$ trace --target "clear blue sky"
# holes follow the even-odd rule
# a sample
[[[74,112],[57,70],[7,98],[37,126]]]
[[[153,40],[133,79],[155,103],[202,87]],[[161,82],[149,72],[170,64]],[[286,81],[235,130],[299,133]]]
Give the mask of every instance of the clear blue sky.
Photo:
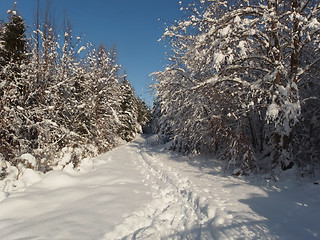
[[[85,39],[91,42],[96,46],[103,42],[108,48],[116,44],[118,51],[118,61],[127,72],[128,78],[132,83],[138,96],[142,96],[151,105],[152,99],[147,91],[149,86],[152,82],[148,75],[155,71],[162,70],[164,66],[165,50],[163,43],[157,41],[164,34],[165,23],[170,24],[182,14],[179,10],[179,0],[51,0],[51,4],[55,9],[57,21],[60,23],[63,18],[63,13],[65,10],[73,25],[73,32],[77,35],[81,36],[85,35]],[[7,10],[12,8],[14,2],[16,1],[18,10],[28,25],[33,25],[36,8],[36,0],[0,0],[0,19],[7,20]],[[41,4],[44,8],[46,0],[40,0]]]

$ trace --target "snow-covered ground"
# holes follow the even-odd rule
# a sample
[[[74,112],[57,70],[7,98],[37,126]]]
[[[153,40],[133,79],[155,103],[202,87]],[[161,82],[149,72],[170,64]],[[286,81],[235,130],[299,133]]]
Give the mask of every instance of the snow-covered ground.
[[[320,239],[320,186],[310,181],[298,179],[290,172],[283,176],[281,182],[267,181],[260,177],[235,177],[223,173],[217,162],[189,158],[163,151],[164,146],[152,146],[152,139],[145,141],[142,137],[137,140],[98,157],[82,165],[79,171],[53,171],[43,175],[27,171],[23,177],[24,184],[19,180],[14,188],[10,188],[11,193],[6,192],[0,193],[3,199],[0,203],[0,239],[98,239],[102,240],[117,239],[263,239]]]

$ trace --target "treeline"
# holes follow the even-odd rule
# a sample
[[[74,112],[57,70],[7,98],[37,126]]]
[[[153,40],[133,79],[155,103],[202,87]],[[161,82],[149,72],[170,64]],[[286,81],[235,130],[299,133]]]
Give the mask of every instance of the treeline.
[[[157,98],[154,110],[153,129],[166,141],[171,142],[171,149],[189,153],[212,153],[224,160],[227,168],[236,169],[235,174],[246,174],[252,172],[272,172],[276,175],[295,165],[299,167],[301,174],[315,174],[320,155],[320,27],[320,1],[310,0],[280,0],[276,1],[262,0],[201,0],[182,8],[189,17],[178,21],[166,30],[163,39],[171,44],[168,60],[169,64],[164,71],[154,73]]]
[[[121,74],[121,66],[117,64],[117,52],[115,48],[108,49],[102,44],[97,50],[89,43],[81,44],[83,40],[73,35],[72,30],[68,21],[64,21],[62,34],[57,32],[49,7],[42,13],[37,7],[35,28],[27,29],[25,22],[16,9],[8,11],[8,20],[1,23],[0,32],[0,164],[1,178],[5,177],[9,168],[13,166],[19,168],[28,167],[45,172],[57,166],[64,155],[68,154],[69,158],[62,167],[68,164],[76,169],[82,158],[107,151],[117,146],[123,141],[131,141],[137,133],[141,133],[143,126],[147,124],[150,119],[150,111],[143,100],[136,97],[133,89],[125,74]],[[26,153],[30,154],[35,158],[35,162],[28,157],[20,157]]]

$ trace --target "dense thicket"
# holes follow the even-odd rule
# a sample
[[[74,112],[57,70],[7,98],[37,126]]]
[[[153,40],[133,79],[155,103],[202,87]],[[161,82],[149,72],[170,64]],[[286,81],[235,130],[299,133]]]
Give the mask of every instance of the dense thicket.
[[[200,0],[184,9],[191,14],[185,19],[178,21],[165,31],[164,38],[171,46],[168,66],[164,71],[155,73],[156,81],[157,100],[154,113],[156,117],[153,126],[155,131],[165,136],[171,143],[172,148],[185,152],[208,152],[217,154],[226,160],[228,167],[240,169],[243,174],[253,170],[278,172],[292,167],[295,163],[301,167],[303,173],[314,173],[314,165],[319,163],[320,131],[319,113],[320,7],[318,0]]]
[[[82,158],[112,149],[124,140],[129,141],[133,139],[136,134],[142,132],[142,126],[148,123],[150,112],[144,102],[135,96],[133,88],[120,72],[121,66],[117,64],[117,53],[115,48],[108,49],[102,45],[97,50],[89,43],[81,45],[81,38],[75,38],[68,23],[64,23],[64,32],[59,36],[50,20],[48,10],[44,15],[43,19],[37,14],[37,22],[34,30],[26,38],[26,26],[24,21],[17,11],[8,11],[9,16],[8,21],[1,24],[0,40],[0,163],[1,179],[13,166],[18,169],[29,167],[38,170],[47,171],[56,167],[64,168],[67,164],[76,168]]]

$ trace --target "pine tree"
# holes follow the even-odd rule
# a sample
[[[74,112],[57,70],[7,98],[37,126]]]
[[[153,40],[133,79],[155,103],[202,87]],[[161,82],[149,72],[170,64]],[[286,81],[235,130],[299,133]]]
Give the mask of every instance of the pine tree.
[[[26,32],[26,27],[24,21],[20,15],[14,10],[8,10],[9,15],[9,22],[4,25],[4,30],[2,36],[3,46],[5,53],[5,60],[7,63],[11,61],[15,62],[19,62],[23,61],[26,57],[27,43],[25,32]]]
[[[152,133],[151,126],[152,111],[150,108],[142,98],[138,97],[137,99],[136,97],[137,105],[137,109],[138,113],[137,120],[138,124],[142,127],[142,132],[145,133]]]
[[[8,11],[9,15],[9,22],[2,25],[1,32],[1,64],[2,66],[0,76],[1,76],[0,89],[0,102],[1,100],[0,111],[1,118],[0,127],[1,151],[7,161],[16,156],[20,149],[21,135],[21,127],[26,119],[26,117],[19,110],[23,110],[28,93],[28,83],[24,81],[23,76],[24,65],[27,58],[25,33],[26,29],[23,19],[16,11]]]
[[[122,126],[119,128],[118,132],[122,139],[129,142],[129,141],[133,140],[136,134],[137,133],[142,131],[141,127],[138,123],[138,112],[137,99],[136,99],[134,91],[130,83],[127,79],[125,75],[120,84],[120,89],[122,98],[121,103],[121,111],[119,117],[120,121],[122,122]]]

